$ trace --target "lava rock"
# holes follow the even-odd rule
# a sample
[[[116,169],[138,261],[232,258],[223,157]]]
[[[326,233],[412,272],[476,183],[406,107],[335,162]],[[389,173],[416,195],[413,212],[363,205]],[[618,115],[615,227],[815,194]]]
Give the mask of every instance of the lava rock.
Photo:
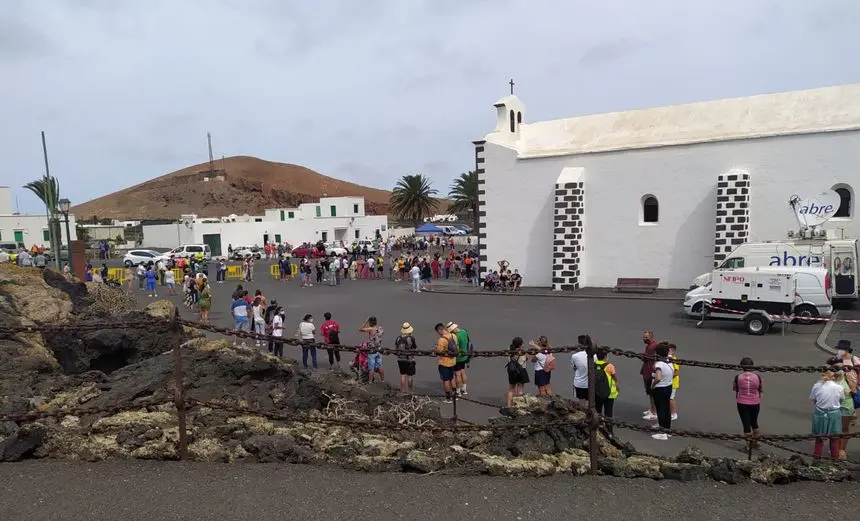
[[[693,446],[683,449],[675,459],[675,462],[696,465],[703,465],[707,463],[709,459],[700,448]]]
[[[37,424],[30,424],[22,427],[9,437],[0,442],[0,461],[7,462],[18,461],[30,457],[42,444],[45,438],[46,431],[44,426]]]
[[[686,482],[689,481],[699,481],[707,479],[708,475],[705,466],[687,463],[670,462],[666,462],[661,465],[660,469],[664,478],[674,480]]]
[[[256,457],[258,461],[263,463],[274,462],[281,462],[290,461],[295,453],[297,448],[296,441],[293,437],[284,435],[254,435],[245,440],[241,445],[244,449]]]
[[[734,460],[723,458],[711,459],[707,472],[710,478],[719,481],[730,484],[738,484],[747,481],[748,475],[744,473]]]

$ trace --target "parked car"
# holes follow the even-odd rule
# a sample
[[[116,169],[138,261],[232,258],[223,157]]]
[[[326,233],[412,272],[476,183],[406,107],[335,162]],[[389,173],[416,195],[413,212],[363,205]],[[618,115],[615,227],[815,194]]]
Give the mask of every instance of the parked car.
[[[325,246],[325,251],[327,255],[332,256],[339,256],[346,255],[348,252],[346,248],[342,246],[335,243],[331,243],[326,245]]]
[[[155,265],[159,260],[167,261],[169,257],[163,253],[152,250],[130,250],[123,256],[123,263],[125,267],[130,267],[151,262]]]
[[[12,241],[2,241],[0,244],[0,249],[5,250],[7,254],[12,254],[17,252],[23,245]]]
[[[258,260],[262,258],[262,252],[261,248],[255,245],[241,245],[234,247],[232,256],[233,260],[244,260],[246,257],[251,256]]]
[[[356,242],[357,251],[362,251],[366,247],[369,254],[375,254],[378,250],[378,248],[374,241],[364,239]]]
[[[320,249],[315,246],[309,245],[300,245],[292,250],[292,256],[304,258],[305,257],[310,256],[313,258],[322,257],[326,257],[326,252],[324,249]]]
[[[69,257],[68,245],[61,245],[59,252],[59,261],[68,261]],[[51,262],[54,258],[53,252],[49,249],[44,250],[44,255],[47,261]]]
[[[202,252],[205,260],[211,260],[211,247],[207,244],[194,244],[190,245],[186,245],[180,246],[166,253],[167,257],[180,258],[189,258],[192,256]]]

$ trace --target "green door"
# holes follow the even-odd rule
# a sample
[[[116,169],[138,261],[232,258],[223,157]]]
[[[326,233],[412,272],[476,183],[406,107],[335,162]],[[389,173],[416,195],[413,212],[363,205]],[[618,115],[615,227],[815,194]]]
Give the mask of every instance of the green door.
[[[203,234],[203,243],[209,246],[211,251],[211,256],[222,256],[221,243],[221,239],[220,234]]]
[[[14,231],[14,241],[17,243],[21,244],[24,242],[23,231]]]

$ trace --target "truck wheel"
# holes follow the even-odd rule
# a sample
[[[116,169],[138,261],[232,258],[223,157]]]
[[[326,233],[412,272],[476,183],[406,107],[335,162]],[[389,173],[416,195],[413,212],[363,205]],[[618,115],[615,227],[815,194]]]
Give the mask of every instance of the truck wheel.
[[[811,324],[817,321],[812,320],[810,319],[816,318],[820,315],[816,307],[808,304],[803,304],[796,307],[794,314],[798,323],[805,324]]]
[[[744,321],[748,333],[752,335],[763,335],[767,333],[770,328],[771,323],[769,318],[759,313],[755,313],[746,317]]]
[[[697,314],[701,314],[703,304],[702,302],[698,302],[692,306],[691,311],[693,313]]]

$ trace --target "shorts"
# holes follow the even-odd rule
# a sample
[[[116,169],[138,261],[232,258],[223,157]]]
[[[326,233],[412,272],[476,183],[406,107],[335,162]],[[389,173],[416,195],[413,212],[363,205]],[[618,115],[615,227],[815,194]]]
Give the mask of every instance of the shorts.
[[[427,284],[429,284],[431,282],[431,278],[425,278],[423,277],[420,279],[422,283]]]
[[[677,389],[675,388],[673,388],[670,396],[670,400],[675,400],[676,393]]]
[[[646,395],[651,395],[651,388],[653,380],[654,379],[649,377],[647,378],[643,378]]]
[[[414,376],[416,372],[416,362],[413,360],[399,360],[397,361],[400,374],[408,376]]]
[[[382,369],[382,355],[379,353],[368,354],[367,363],[368,371],[372,371]]]
[[[173,290],[175,286],[175,283],[171,282],[166,283],[166,285],[169,289]]]
[[[156,286],[156,283],[153,281],[147,281],[146,284],[146,288],[148,291],[152,291],[155,290]]]
[[[443,382],[453,380],[454,376],[454,367],[447,367],[439,365],[438,369],[440,377]]]
[[[242,317],[240,318],[234,318],[234,325],[236,330],[244,330],[249,331],[249,321],[247,317]]]
[[[574,394],[576,399],[581,400],[587,400],[588,398],[588,388],[584,388],[574,387]]]
[[[454,368],[452,369],[456,372],[464,370],[467,362],[465,361],[461,361],[463,362],[458,361],[457,363],[456,361]]]
[[[534,382],[537,387],[542,387],[550,384],[551,377],[551,373],[543,370],[535,370],[534,375]],[[587,395],[587,388],[586,393]]]

